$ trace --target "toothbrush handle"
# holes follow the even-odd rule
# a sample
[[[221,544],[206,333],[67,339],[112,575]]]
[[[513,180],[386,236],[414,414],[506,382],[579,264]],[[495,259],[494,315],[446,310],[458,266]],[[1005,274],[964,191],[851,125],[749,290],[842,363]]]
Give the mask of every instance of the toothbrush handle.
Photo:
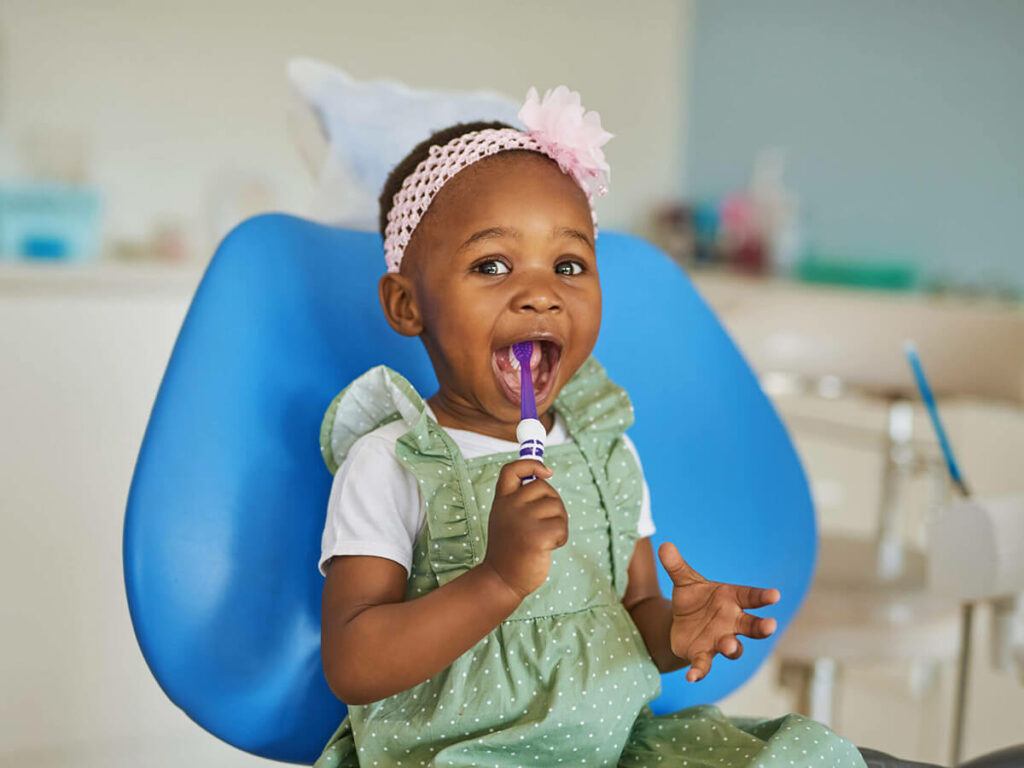
[[[546,437],[546,431],[540,421],[532,418],[520,420],[517,429],[517,439],[519,443],[519,452],[520,458],[527,458],[534,459],[543,463],[544,449],[544,441]],[[537,476],[529,476],[521,481],[524,485],[535,480]]]

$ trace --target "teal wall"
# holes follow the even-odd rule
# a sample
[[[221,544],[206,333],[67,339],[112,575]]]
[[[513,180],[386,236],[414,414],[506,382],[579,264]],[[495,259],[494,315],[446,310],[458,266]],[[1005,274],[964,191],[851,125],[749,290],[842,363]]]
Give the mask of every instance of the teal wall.
[[[690,62],[692,78],[685,176],[688,195],[702,200],[746,185],[758,149],[776,146],[787,148],[786,184],[801,197],[807,242],[820,251],[853,258],[903,257],[917,264],[926,279],[986,289],[1001,285],[1024,289],[1024,0],[696,0]]]

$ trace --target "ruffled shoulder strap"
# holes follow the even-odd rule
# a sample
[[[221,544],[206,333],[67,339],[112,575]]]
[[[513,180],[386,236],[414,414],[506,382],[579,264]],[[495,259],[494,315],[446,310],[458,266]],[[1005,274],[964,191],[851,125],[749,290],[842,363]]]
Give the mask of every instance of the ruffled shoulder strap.
[[[413,430],[430,418],[426,414],[424,401],[407,379],[387,366],[380,365],[372,368],[354,380],[331,401],[322,422],[320,432],[320,450],[328,469],[334,474],[358,438],[390,422],[401,419]]]
[[[623,439],[623,434],[634,422],[634,410],[628,394],[608,377],[605,370],[595,358],[589,357],[561,391],[554,406],[589,464],[610,521],[612,550],[613,579],[620,596],[624,595],[628,580],[628,568],[635,546],[643,489],[642,473],[632,453]]]
[[[560,392],[553,406],[563,418],[570,433],[578,439],[586,433],[607,432],[623,432],[633,423],[634,415],[632,403],[627,393],[610,379],[602,365],[591,355],[581,366]]]
[[[461,451],[447,433],[427,414],[425,402],[406,378],[387,366],[377,366],[356,379],[332,401],[322,422],[320,434],[321,453],[331,473],[336,472],[357,439],[383,425],[401,419],[407,428],[396,441],[396,455],[400,463],[416,478],[427,508],[428,559],[439,584],[445,583],[482,560],[484,538],[473,489]]]

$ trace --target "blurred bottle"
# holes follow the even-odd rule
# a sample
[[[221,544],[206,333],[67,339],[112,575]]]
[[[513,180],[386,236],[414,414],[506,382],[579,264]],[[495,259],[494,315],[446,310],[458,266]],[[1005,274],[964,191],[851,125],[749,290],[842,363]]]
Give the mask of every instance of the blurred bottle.
[[[727,196],[722,203],[720,211],[720,227],[718,241],[724,260],[737,271],[752,274],[761,274],[765,272],[768,264],[767,249],[763,231],[757,215],[756,209],[750,196],[745,190]]]
[[[90,143],[82,133],[38,127],[23,136],[14,155],[3,158],[6,178],[0,179],[0,259],[31,260],[86,261],[97,256],[101,223],[102,201],[98,190],[88,183]]]
[[[780,148],[768,148],[760,151],[756,156],[749,189],[749,196],[763,243],[766,247],[770,271],[776,274],[790,277],[802,254],[803,240],[800,222],[800,211],[799,200],[795,194],[786,189],[783,180],[785,165],[785,152]]]
[[[673,201],[661,204],[652,211],[650,216],[648,238],[684,268],[691,268],[696,260],[696,236],[693,217],[691,209],[687,204]]]
[[[705,267],[714,264],[718,259],[717,239],[719,227],[719,214],[715,204],[693,204],[673,201],[658,206],[652,212],[645,236],[686,269]]]

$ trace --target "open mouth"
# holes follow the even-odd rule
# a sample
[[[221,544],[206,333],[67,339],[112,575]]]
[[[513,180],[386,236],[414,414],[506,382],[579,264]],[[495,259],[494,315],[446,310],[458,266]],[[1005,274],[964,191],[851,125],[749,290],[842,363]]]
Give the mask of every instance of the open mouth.
[[[530,367],[532,376],[536,402],[538,406],[545,401],[552,389],[557,376],[561,353],[561,346],[558,342],[548,339],[534,339],[534,348]],[[521,376],[520,366],[512,351],[512,345],[497,348],[492,355],[492,365],[501,390],[513,404],[520,407]],[[531,339],[520,339],[525,342]]]

